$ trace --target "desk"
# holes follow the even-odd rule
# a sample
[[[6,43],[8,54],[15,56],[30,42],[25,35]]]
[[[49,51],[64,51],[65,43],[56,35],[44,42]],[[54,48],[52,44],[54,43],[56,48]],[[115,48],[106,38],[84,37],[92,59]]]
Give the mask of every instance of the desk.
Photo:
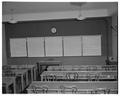
[[[40,81],[41,79],[40,74],[45,71],[46,71],[49,66],[57,66],[62,65],[62,62],[58,61],[40,61],[36,63],[37,65],[38,75],[37,76]]]
[[[23,68],[27,68],[31,70],[31,77],[32,81],[36,80],[37,76],[36,70],[37,72],[37,66],[35,65],[28,65],[25,67]]]
[[[22,69],[16,70],[18,69],[14,70],[11,70],[17,75],[15,76],[20,76],[21,78],[22,90],[20,91],[23,91],[29,84],[28,80],[29,82],[28,75],[28,69]]]
[[[18,69],[20,70],[16,69],[11,69],[11,70],[7,72],[7,69],[5,73],[5,69],[3,73],[3,78],[14,78],[15,79],[14,81],[15,87],[14,85],[15,90],[14,93],[19,93],[23,91],[28,85],[29,84],[28,81],[29,80],[28,77],[28,69]]]
[[[3,93],[15,93],[16,92],[16,88],[15,90],[16,86],[15,81],[15,77],[2,77],[2,83]]]
[[[19,69],[17,70],[26,69],[30,69],[31,71],[31,78],[33,80],[31,81],[36,80],[36,76],[37,72],[36,74],[37,68],[37,66],[35,65],[30,65],[27,64],[23,65],[10,65],[10,66],[12,70],[15,69],[13,70],[17,69],[15,70]]]
[[[54,82],[45,82],[37,81],[33,81],[27,89],[27,91],[30,95],[30,93],[36,93],[34,94],[38,93],[41,94],[46,93],[50,94],[48,93],[63,93],[64,90],[64,93],[68,93],[72,94],[70,93],[84,94],[106,94],[106,93],[108,88],[110,90],[109,94],[117,94],[117,89],[118,89],[117,85],[118,83],[117,81],[113,82],[85,82],[87,81],[83,82],[56,82],[58,81]],[[74,91],[76,90],[72,90],[72,88],[76,88],[78,90]],[[103,92],[105,89],[106,91],[106,92]],[[97,93],[94,93],[92,92],[96,92],[97,90]],[[102,91],[102,93],[100,92]],[[71,90],[68,90],[69,89]]]
[[[57,66],[62,65],[62,62],[58,61],[40,61],[36,63],[38,68],[40,69],[38,69],[39,73],[41,73],[39,72],[46,70],[47,70],[48,66]],[[43,70],[42,69],[42,67],[45,67],[45,69]]]

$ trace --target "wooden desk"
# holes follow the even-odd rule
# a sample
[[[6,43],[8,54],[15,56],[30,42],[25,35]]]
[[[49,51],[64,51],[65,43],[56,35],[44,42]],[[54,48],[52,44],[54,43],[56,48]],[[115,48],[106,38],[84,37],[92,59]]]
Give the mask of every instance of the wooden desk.
[[[15,86],[14,88],[15,88],[14,94],[15,93],[19,93],[23,91],[28,85],[29,84],[28,81],[28,69],[18,69],[20,70],[16,69],[9,70],[12,72],[8,73],[7,71],[7,75],[5,72],[4,74],[5,70],[3,73],[3,77],[6,78],[15,78],[14,82]]]
[[[32,65],[24,64],[26,65],[10,65],[11,69],[15,69],[13,70],[18,69],[18,70],[25,69],[30,69],[31,71],[31,77],[32,81],[35,80],[36,80],[36,76],[37,72],[36,74],[37,69],[37,65],[36,64]]]
[[[25,67],[23,68],[27,68],[31,70],[31,77],[32,81],[36,80],[37,76],[36,78],[37,74],[36,72],[37,70],[37,66],[35,65],[28,65]]]
[[[58,61],[40,61],[36,63],[38,68],[38,72],[40,73],[46,70],[47,70],[48,66],[57,66],[62,65],[62,62]],[[45,69],[42,68],[45,67]]]
[[[3,94],[4,93],[16,93],[16,86],[15,81],[15,77],[2,77],[2,86],[4,90]]]
[[[27,91],[30,95],[30,93],[36,93],[34,94],[38,93],[40,94],[41,92],[41,94],[45,93],[49,93],[48,94],[52,92],[53,93],[62,93],[61,85],[62,86],[66,88],[77,88],[77,92],[75,93],[80,94],[96,94],[91,92],[99,91],[101,89],[105,89],[103,90],[109,89],[111,90],[110,94],[117,94],[117,89],[118,89],[117,85],[118,83],[117,81],[113,82],[98,82],[100,81],[94,82],[85,82],[87,81],[83,82],[45,82],[37,81],[33,81],[27,89]],[[70,93],[71,95],[72,91],[71,89],[69,92],[66,91],[68,90],[63,90],[66,92],[64,93]],[[95,93],[98,94],[106,94],[104,93]]]
[[[21,91],[23,91],[29,84],[28,80],[29,82],[28,76],[28,69],[21,69],[19,70],[11,70],[17,75],[15,76],[19,75],[21,77],[22,89]]]
[[[6,78],[10,77],[14,77],[15,79],[14,83],[15,83],[16,86],[13,88],[15,88],[14,93],[19,93],[23,91],[33,80],[36,80],[36,74],[37,66],[35,65],[9,65],[9,71],[8,69],[4,70],[3,71],[3,77],[7,77]],[[16,85],[17,80],[16,82],[16,77],[19,77],[20,79],[21,84],[20,84],[22,88],[21,89],[17,87],[19,86]],[[6,74],[6,71],[8,75],[4,75]],[[5,83],[4,85],[6,85]]]

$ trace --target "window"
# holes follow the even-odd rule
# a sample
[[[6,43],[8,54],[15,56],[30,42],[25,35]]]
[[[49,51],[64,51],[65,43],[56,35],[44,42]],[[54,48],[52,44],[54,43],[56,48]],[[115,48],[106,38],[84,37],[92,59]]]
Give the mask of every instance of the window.
[[[81,36],[68,36],[64,37],[64,56],[81,56],[82,55],[81,52],[81,48],[82,50],[81,45]]]
[[[67,36],[61,37],[63,36],[51,37],[36,37],[24,38],[10,39],[10,45],[11,57],[25,57],[27,56],[27,52],[28,50],[28,57],[48,57],[65,56],[101,56],[101,35],[89,35],[87,36]],[[27,51],[26,52],[26,48],[27,46]]]
[[[101,35],[93,35],[95,36],[91,35],[93,36],[82,36],[83,46],[83,56],[100,56],[101,54]]]
[[[44,37],[30,37],[32,38],[27,38],[28,54],[28,57],[44,57]]]
[[[26,45],[26,38],[22,38],[18,39],[20,38],[16,38],[14,39],[10,39],[10,47],[11,57],[26,57],[27,56]]]
[[[62,37],[45,37],[45,46],[46,56],[62,56]]]

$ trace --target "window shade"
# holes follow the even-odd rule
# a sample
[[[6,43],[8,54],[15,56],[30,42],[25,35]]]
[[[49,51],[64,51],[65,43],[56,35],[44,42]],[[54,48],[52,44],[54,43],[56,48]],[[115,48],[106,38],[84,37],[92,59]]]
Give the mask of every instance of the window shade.
[[[34,37],[30,38],[27,38],[28,52],[28,57],[44,57],[44,37]]]
[[[81,36],[67,36],[65,37],[64,38],[64,56],[81,56],[82,55],[81,50],[82,52],[81,48],[82,50],[81,45]]]
[[[16,38],[14,39],[10,39],[10,47],[11,57],[26,57],[27,56],[26,45],[26,38],[22,38],[18,39],[20,38]]]
[[[45,37],[45,44],[46,56],[62,56],[62,37]]]
[[[95,36],[91,35],[93,36],[82,36],[83,46],[83,56],[100,56],[101,54],[101,35],[93,35]]]

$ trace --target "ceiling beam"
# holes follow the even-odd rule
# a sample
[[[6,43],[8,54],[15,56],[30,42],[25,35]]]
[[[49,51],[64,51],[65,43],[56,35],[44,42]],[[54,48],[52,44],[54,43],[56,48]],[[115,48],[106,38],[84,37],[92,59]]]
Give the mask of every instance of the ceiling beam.
[[[28,21],[43,20],[49,20],[53,19],[51,20],[56,19],[64,19],[77,18],[79,14],[79,11],[65,11],[61,12],[54,12],[40,13],[36,13],[22,14],[14,14],[14,19],[18,21]],[[81,11],[83,17],[84,16],[88,18],[91,17],[104,17],[109,16],[109,14],[107,10],[105,9],[97,9],[95,10],[87,10]],[[6,22],[10,21],[11,17],[11,15],[9,14],[7,15],[3,15],[2,21],[5,22]]]

